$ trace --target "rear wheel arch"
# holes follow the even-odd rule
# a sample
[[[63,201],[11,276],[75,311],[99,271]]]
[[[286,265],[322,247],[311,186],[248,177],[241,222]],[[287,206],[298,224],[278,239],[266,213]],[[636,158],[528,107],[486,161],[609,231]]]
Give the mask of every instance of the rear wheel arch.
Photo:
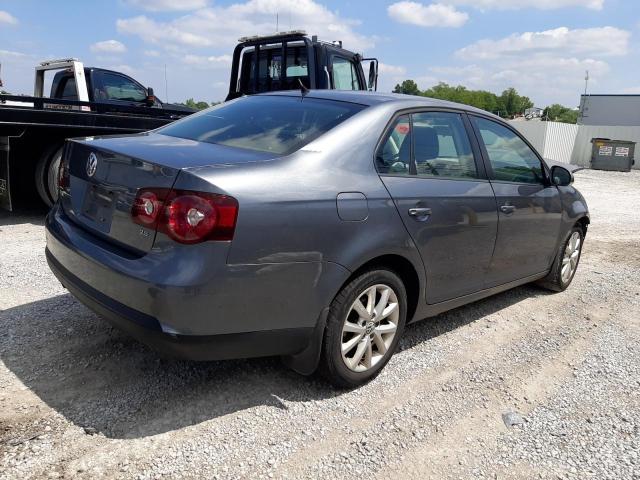
[[[421,290],[421,282],[418,271],[411,261],[405,257],[397,254],[386,254],[367,260],[351,273],[338,288],[331,302],[343,291],[346,286],[365,272],[373,270],[388,270],[396,274],[402,282],[407,296],[407,311],[406,318],[407,324],[411,321],[417,309]],[[318,323],[310,339],[309,344],[305,349],[297,354],[283,357],[284,364],[303,375],[310,375],[317,369],[320,359],[322,343],[325,335],[327,316],[329,312],[329,305],[320,314]]]
[[[407,294],[407,322],[411,321],[417,309],[421,290],[421,281],[417,270],[413,263],[405,257],[397,254],[387,254],[370,259],[357,268],[352,273],[338,289],[338,293],[355,278],[362,274],[364,271],[376,269],[384,269],[392,271],[400,277],[405,287]]]

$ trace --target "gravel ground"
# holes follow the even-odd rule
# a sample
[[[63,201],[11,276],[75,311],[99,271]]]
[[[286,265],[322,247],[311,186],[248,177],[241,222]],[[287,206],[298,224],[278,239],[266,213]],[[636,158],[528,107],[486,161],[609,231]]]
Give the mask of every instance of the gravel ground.
[[[110,327],[78,303],[58,284],[46,266],[41,211],[0,216],[0,478],[355,478],[549,478],[640,479],[640,172],[624,173],[584,171],[577,174],[576,184],[588,200],[593,217],[579,269],[571,287],[565,293],[551,294],[532,286],[521,287],[409,327],[394,358],[377,379],[356,391],[336,391],[317,378],[304,378],[284,368],[275,358],[202,364],[166,359]]]

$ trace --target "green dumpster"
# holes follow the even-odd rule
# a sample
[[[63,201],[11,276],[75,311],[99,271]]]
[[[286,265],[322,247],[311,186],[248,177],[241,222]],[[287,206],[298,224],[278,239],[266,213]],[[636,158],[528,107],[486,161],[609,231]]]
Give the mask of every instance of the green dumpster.
[[[634,162],[634,153],[636,142],[621,140],[614,140],[603,138],[594,138],[591,140],[592,146],[591,168],[600,170],[619,171],[627,172],[630,171]]]

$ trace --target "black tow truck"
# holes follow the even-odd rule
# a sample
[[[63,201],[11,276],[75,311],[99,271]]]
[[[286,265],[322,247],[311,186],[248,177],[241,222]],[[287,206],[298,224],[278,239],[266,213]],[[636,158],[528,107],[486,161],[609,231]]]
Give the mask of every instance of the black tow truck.
[[[374,58],[364,59],[361,54],[344,49],[341,41],[329,42],[318,40],[317,36],[308,37],[305,31],[298,30],[266,36],[242,37],[234,50],[227,101],[240,96],[279,90],[306,89],[377,90],[378,60]],[[368,64],[368,73],[365,78],[364,65]]]
[[[183,106],[164,104],[155,97],[151,88],[146,88],[131,78],[121,73],[95,68],[86,68],[74,58],[43,63],[36,68],[35,93],[33,97],[0,95],[0,208],[11,209],[16,202],[36,197],[36,193],[49,207],[57,198],[59,166],[64,140],[70,137],[133,133],[154,129],[194,112]],[[308,89],[377,90],[378,62],[376,58],[364,59],[360,54],[344,49],[341,42],[325,42],[300,30],[270,35],[241,38],[234,50],[227,101],[245,95],[281,90]],[[53,80],[50,98],[43,98],[44,71],[58,70]],[[363,65],[368,65],[367,77]]]
[[[43,62],[36,67],[34,96],[0,94],[0,208],[11,210],[14,203],[29,200],[38,196],[49,207],[57,198],[59,164],[65,139],[70,137],[133,133],[154,129],[194,112],[194,110],[183,106],[163,103],[154,96],[153,89],[144,87],[134,79],[122,73],[104,69],[86,67],[76,59],[63,59]],[[45,73],[49,71],[57,71],[52,81],[50,96],[44,97]]]

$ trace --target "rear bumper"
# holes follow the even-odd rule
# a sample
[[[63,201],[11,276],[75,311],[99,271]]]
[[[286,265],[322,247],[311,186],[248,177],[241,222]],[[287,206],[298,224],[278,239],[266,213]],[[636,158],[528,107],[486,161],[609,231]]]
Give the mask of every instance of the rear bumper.
[[[175,357],[199,361],[295,354],[307,347],[312,337],[314,328],[305,328],[270,330],[232,334],[212,335],[205,336],[168,334],[163,332],[157,319],[130,308],[102,294],[80,280],[63,267],[47,249],[46,254],[49,267],[67,290],[86,306],[104,318],[112,325],[157,350]]]
[[[348,272],[335,264],[303,263],[255,265],[226,265],[226,245],[221,242],[208,242],[181,254],[178,247],[170,251],[154,251],[140,258],[127,258],[111,251],[97,239],[76,225],[55,205],[46,220],[47,247],[46,256],[51,270],[66,288],[83,303],[118,327],[145,343],[164,352],[184,358],[204,360],[295,354],[306,348],[314,337],[314,329],[323,310],[331,301],[330,286],[340,285]]]

